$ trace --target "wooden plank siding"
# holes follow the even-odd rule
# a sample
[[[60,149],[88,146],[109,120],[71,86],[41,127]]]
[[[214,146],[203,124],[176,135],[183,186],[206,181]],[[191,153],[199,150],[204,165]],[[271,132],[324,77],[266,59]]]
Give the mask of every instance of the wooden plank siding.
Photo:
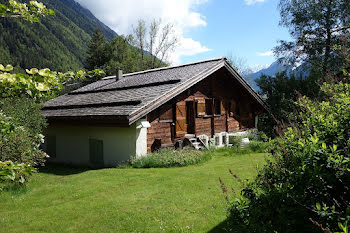
[[[182,118],[186,115],[186,101],[195,101],[195,119],[194,121],[195,135],[207,134],[210,138],[214,133],[227,132],[233,132],[254,127],[255,119],[256,115],[263,111],[260,105],[254,99],[237,81],[230,77],[228,73],[222,70],[220,70],[213,74],[176,97],[170,100],[164,105],[153,111],[146,116],[151,125],[147,133],[147,146],[148,151],[152,151],[152,146],[156,140],[160,140],[163,147],[174,145],[176,139],[184,136],[184,132],[176,133],[176,131],[182,131],[188,127],[184,124],[187,120]],[[212,101],[213,104],[215,100],[220,100],[221,105],[220,107],[221,115],[214,115],[215,111],[214,106],[212,108],[212,117],[205,114],[206,109],[203,103]],[[172,119],[168,118],[172,115]],[[180,118],[180,122],[176,121]]]

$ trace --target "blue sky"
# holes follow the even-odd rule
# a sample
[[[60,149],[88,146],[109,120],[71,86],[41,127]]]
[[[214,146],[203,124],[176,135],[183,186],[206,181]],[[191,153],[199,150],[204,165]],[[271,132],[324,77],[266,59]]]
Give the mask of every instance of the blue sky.
[[[290,39],[288,31],[284,28],[278,25],[280,17],[279,12],[277,8],[278,0],[267,0],[263,2],[257,2],[248,6],[243,0],[224,0],[216,1],[212,0],[205,4],[200,6],[198,10],[205,18],[207,23],[206,27],[202,27],[186,31],[185,36],[199,41],[211,50],[207,52],[188,57],[184,56],[181,61],[185,62],[219,56],[226,56],[230,51],[235,56],[245,58],[249,66],[261,65],[266,64],[270,64],[275,60],[275,56],[262,56],[264,52],[265,54],[277,45],[277,41],[281,39]]]
[[[246,60],[247,66],[254,67],[270,64],[276,60],[271,51],[277,44],[279,39],[289,40],[290,38],[287,30],[278,25],[280,18],[277,7],[279,0],[127,0],[75,0],[90,10],[99,19],[114,30],[119,34],[127,34],[132,32],[132,25],[136,24],[138,19],[142,19],[147,22],[151,22],[151,20],[160,18],[164,23],[169,22],[175,25],[175,30],[181,40],[179,45],[169,58],[172,64],[179,64],[217,57],[225,56],[230,53],[234,56]]]

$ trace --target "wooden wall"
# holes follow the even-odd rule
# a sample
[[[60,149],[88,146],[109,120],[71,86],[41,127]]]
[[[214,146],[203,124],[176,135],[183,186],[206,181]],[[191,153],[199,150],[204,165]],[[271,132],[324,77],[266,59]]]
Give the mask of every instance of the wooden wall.
[[[175,129],[174,123],[175,117],[175,104],[181,101],[197,101],[201,99],[209,98],[220,99],[222,104],[221,109],[221,115],[212,117],[195,115],[195,135],[205,134],[210,136],[214,133],[226,132],[233,132],[245,129],[254,128],[256,115],[264,111],[263,109],[241,84],[230,75],[225,69],[221,69],[210,76],[176,97],[157,109],[147,115],[147,119],[151,125],[148,131],[147,139],[148,151],[151,151],[156,139],[161,141],[162,146],[169,146],[173,145],[175,137],[174,133]],[[214,129],[211,128],[214,124]]]

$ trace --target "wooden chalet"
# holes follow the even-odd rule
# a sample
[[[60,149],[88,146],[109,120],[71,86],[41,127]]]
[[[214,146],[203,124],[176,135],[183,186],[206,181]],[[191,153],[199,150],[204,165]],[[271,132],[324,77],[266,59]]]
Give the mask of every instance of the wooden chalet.
[[[85,165],[114,166],[122,161],[128,160],[132,156],[142,156],[150,152],[163,147],[180,147],[185,144],[189,144],[197,148],[206,147],[211,143],[217,146],[224,146],[228,144],[228,136],[233,133],[255,128],[258,115],[266,110],[263,100],[259,96],[232,67],[224,57],[177,66],[161,68],[123,75],[120,71],[114,76],[106,78],[56,98],[47,102],[42,110],[43,115],[48,119],[49,125],[46,134],[47,139],[44,147],[53,162],[67,163]]]

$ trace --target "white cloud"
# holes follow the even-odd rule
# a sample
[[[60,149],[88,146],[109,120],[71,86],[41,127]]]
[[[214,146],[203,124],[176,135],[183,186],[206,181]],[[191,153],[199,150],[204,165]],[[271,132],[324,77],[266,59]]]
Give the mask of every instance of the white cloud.
[[[244,0],[244,2],[248,5],[252,5],[259,2],[263,2],[267,0]]]
[[[205,20],[205,17],[195,10],[198,5],[205,4],[208,0],[141,0],[98,0],[75,0],[83,6],[87,8],[99,19],[119,34],[128,34],[132,32],[132,25],[136,25],[139,19],[143,19],[148,23],[154,19],[162,19],[162,23],[174,23],[175,31],[178,35],[180,43],[176,50],[172,54],[170,58],[173,63],[179,63],[181,59],[181,56],[189,56],[208,51],[210,50],[199,42],[184,36],[184,32],[189,29],[196,27],[205,27],[207,24]]]
[[[190,38],[181,38],[180,41],[180,45],[177,49],[175,53],[174,53],[170,56],[170,60],[175,64],[179,64],[181,56],[190,56],[195,55],[201,53],[210,51],[210,49],[202,45],[201,44],[201,43]]]
[[[261,57],[269,56],[273,56],[274,54],[275,53],[271,50],[269,51],[260,53],[259,51],[257,54],[257,56],[263,56]]]

